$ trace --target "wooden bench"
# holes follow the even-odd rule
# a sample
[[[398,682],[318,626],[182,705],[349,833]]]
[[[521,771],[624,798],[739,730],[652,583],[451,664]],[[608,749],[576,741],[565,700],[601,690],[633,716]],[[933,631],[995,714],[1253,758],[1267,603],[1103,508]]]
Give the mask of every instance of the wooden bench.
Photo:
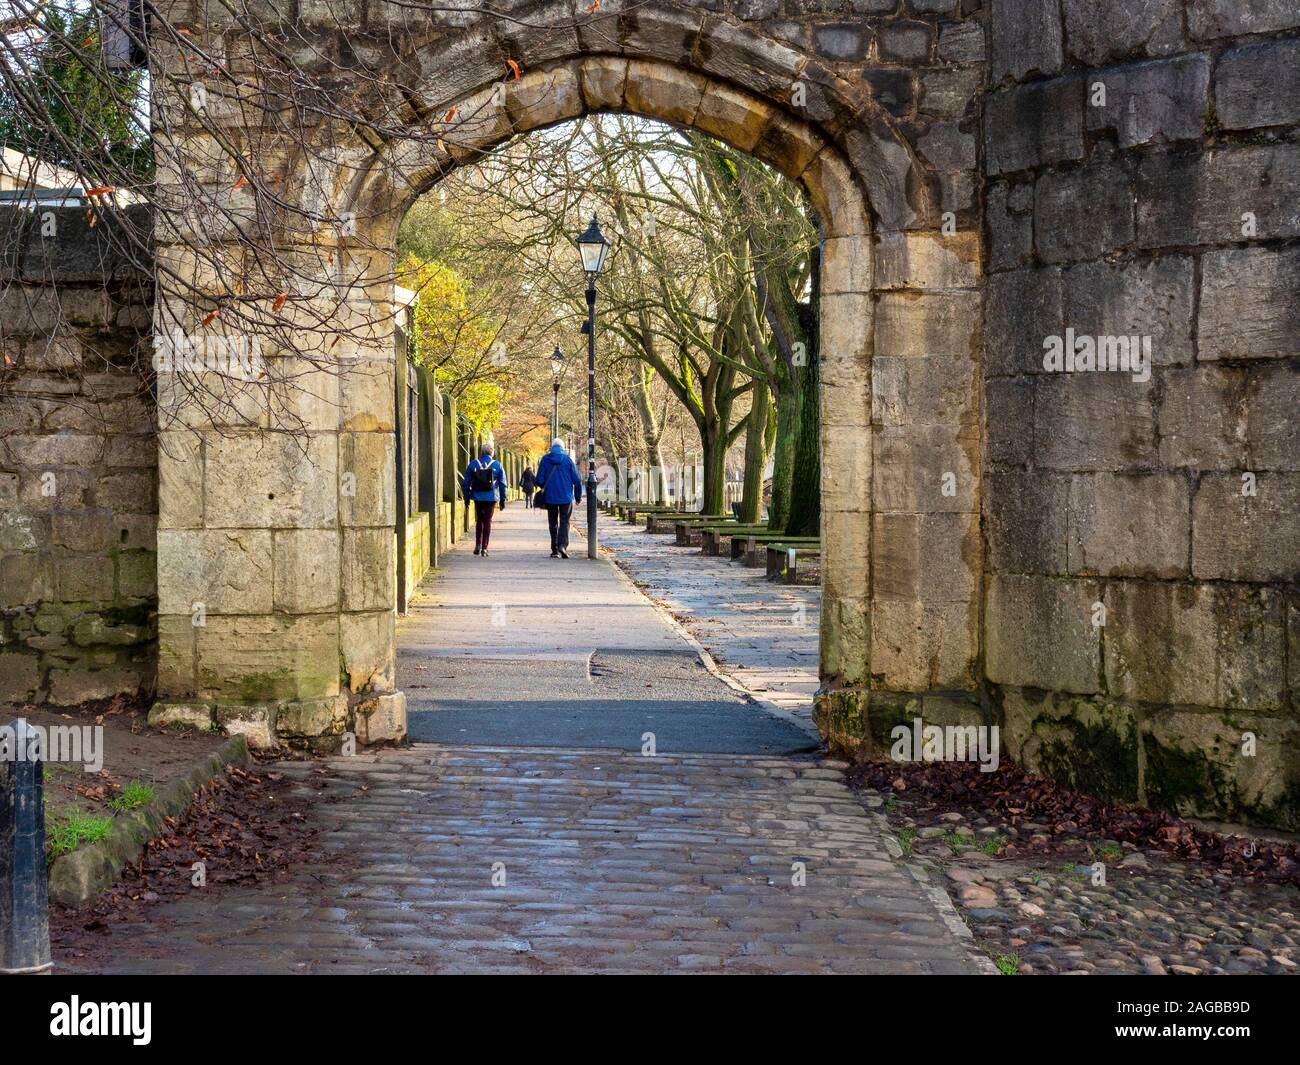
[[[716,524],[726,520],[725,515],[693,515],[683,518],[679,517],[674,520],[673,526],[676,537],[676,544],[680,546],[690,546],[702,543],[700,531],[701,527],[708,524]]]
[[[670,510],[663,511],[649,511],[645,513],[645,532],[652,533],[671,532],[677,520],[691,516],[698,512]]]
[[[797,584],[798,572],[797,566],[799,558],[820,558],[820,545],[801,545],[784,541],[769,543],[766,547],[766,575],[770,580],[784,576],[784,583]]]
[[[760,534],[766,530],[766,525],[743,525],[737,522],[726,522],[701,526],[702,542],[702,554],[715,557],[722,554],[721,547],[723,538]]]
[[[745,566],[756,567],[765,563],[765,547],[770,543],[780,543],[800,547],[819,547],[819,536],[787,536],[781,533],[770,532],[766,533],[731,537],[731,560],[742,559]]]

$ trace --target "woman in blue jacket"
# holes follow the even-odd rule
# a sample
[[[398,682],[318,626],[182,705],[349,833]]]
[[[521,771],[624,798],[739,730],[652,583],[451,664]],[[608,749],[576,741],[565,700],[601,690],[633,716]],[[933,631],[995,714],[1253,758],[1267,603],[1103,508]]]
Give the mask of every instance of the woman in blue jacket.
[[[543,497],[548,513],[552,558],[568,558],[567,551],[570,520],[574,504],[582,500],[582,483],[576,466],[565,450],[563,442],[558,438],[553,441],[549,452],[542,457],[536,472],[536,484]]]
[[[493,446],[485,443],[480,449],[480,457],[469,462],[463,477],[462,489],[465,500],[473,499],[475,511],[475,555],[487,556],[493,515],[497,505],[503,510],[506,502],[506,486],[503,467],[493,457]]]

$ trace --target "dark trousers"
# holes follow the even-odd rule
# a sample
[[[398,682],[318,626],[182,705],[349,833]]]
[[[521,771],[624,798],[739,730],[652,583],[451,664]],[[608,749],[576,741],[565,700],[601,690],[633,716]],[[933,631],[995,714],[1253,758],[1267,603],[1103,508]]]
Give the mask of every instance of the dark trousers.
[[[496,501],[480,501],[476,500],[474,504],[475,512],[475,526],[476,548],[483,550],[487,549],[490,537],[492,521],[497,505]]]
[[[573,507],[572,503],[566,504],[547,504],[548,518],[552,553],[561,550],[567,550],[569,539],[569,525]]]
[[[523,489],[525,505],[526,509],[532,509],[532,500],[534,492],[534,489],[530,487],[526,487]]]

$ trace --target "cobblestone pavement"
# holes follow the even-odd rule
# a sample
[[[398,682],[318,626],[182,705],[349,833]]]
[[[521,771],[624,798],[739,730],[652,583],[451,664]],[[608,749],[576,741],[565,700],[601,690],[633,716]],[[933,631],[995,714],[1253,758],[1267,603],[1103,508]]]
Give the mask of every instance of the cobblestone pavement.
[[[878,828],[844,784],[839,765],[808,760],[714,756],[645,758],[622,751],[423,746],[327,762],[326,801],[316,805],[326,845],[340,856],[272,892],[242,890],[170,905],[149,928],[119,929],[135,957],[113,968],[121,972],[658,972],[967,973],[980,971],[953,911],[887,856]],[[314,793],[317,764],[291,763],[278,767]],[[792,886],[797,861],[806,868],[804,886]]]
[[[1108,839],[1048,838],[1048,827],[1030,824],[1017,828],[952,810],[911,817],[911,803],[864,788],[860,796],[871,807],[886,810],[893,838],[887,844],[893,852],[896,839],[917,875],[948,886],[977,942],[1004,972],[1023,974],[1298,974],[1300,959],[1300,888],[1288,883],[1250,880]],[[999,843],[1036,839],[1053,851],[1013,858],[994,857]]]
[[[889,856],[886,824],[845,784],[843,765],[803,753],[783,756],[734,750],[646,755],[617,741],[599,747],[475,742],[474,730],[500,717],[489,699],[457,711],[466,742],[432,743],[324,761],[281,763],[275,768],[316,800],[309,818],[334,860],[295,869],[286,884],[208,892],[157,905],[114,929],[113,972],[641,972],[977,973],[991,971],[943,891],[918,881],[905,865]],[[403,635],[399,676],[455,678],[468,690],[490,673],[540,699],[578,661],[591,661],[591,640],[635,652],[638,630],[654,637],[649,650],[662,655],[679,637],[606,561],[532,559],[541,526],[527,512],[507,510],[488,561],[455,550],[431,582],[459,580],[460,613],[431,611]],[[722,702],[729,721],[768,714],[701,669],[691,682],[697,698],[680,710],[679,746],[688,742],[703,704]],[[464,573],[484,574],[483,597],[525,594],[531,603],[527,622],[471,632],[491,609],[471,601]],[[438,717],[440,689],[416,690],[416,714]],[[595,619],[575,613],[575,591],[607,612]],[[466,654],[437,654],[439,624]],[[501,661],[533,661],[527,675],[496,670]],[[503,720],[524,721],[526,713],[512,706]],[[711,744],[713,724],[697,731]]]
[[[669,611],[710,653],[721,670],[757,697],[770,701],[810,725],[813,696],[818,686],[820,591],[819,585],[790,585],[765,579],[763,570],[700,554],[700,549],[677,546],[671,535],[651,534],[606,514],[601,516],[601,541],[618,564],[649,597]]]

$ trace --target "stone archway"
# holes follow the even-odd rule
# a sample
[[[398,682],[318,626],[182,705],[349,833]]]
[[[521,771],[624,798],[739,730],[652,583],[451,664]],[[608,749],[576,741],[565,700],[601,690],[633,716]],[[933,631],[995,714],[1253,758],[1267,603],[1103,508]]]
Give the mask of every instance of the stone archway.
[[[159,698],[213,702],[225,728],[327,742],[352,727],[364,742],[401,735],[405,708],[393,678],[392,356],[377,308],[392,297],[357,278],[385,276],[391,270],[397,225],[410,202],[457,165],[515,136],[590,112],[616,110],[698,129],[755,155],[805,187],[825,226],[821,315],[824,586],[820,727],[829,740],[855,743],[864,732],[868,697],[892,712],[922,696],[936,715],[970,715],[977,678],[980,587],[977,396],[980,238],[973,204],[945,213],[951,184],[968,165],[960,151],[944,176],[923,162],[869,85],[847,79],[813,53],[685,4],[608,5],[586,22],[546,4],[529,24],[462,28],[424,46],[409,42],[401,60],[414,70],[401,93],[362,97],[388,138],[335,123],[308,131],[307,148],[284,162],[285,182],[332,213],[355,220],[355,233],[324,227],[299,237],[339,266],[327,312],[360,322],[337,353],[340,372],[304,371],[298,433],[282,434],[266,420],[189,418],[184,398],[160,396]],[[159,317],[194,321],[200,309],[171,302],[163,291]],[[404,123],[426,135],[400,137]]]

